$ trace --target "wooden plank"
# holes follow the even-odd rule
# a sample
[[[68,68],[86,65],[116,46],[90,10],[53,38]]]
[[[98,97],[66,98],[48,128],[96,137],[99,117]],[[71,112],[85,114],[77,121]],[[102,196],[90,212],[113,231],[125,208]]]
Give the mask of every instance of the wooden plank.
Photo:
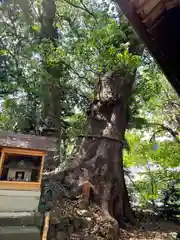
[[[44,167],[44,162],[45,156],[43,156],[41,161],[41,165],[39,179],[40,184],[42,180],[43,169]]]
[[[3,152],[6,153],[15,154],[22,155],[37,156],[44,156],[48,154],[43,151],[29,150],[24,149],[10,148],[3,148]]]
[[[164,5],[167,10],[168,10],[174,7],[178,6],[179,2],[178,4],[178,0],[170,0],[172,1],[168,0],[163,0]]]
[[[3,165],[5,158],[5,153],[2,149],[0,161],[0,177],[2,175]]]
[[[158,51],[158,46],[153,43],[151,37],[151,35],[147,33],[147,30],[143,24],[138,14],[137,13],[135,8],[131,2],[127,0],[117,0],[117,2],[122,10],[128,18],[134,28],[142,41],[146,44],[149,49],[153,49],[154,51]]]
[[[49,212],[46,212],[45,215],[44,227],[43,228],[42,240],[47,240],[47,237],[49,228],[50,214]]]
[[[161,17],[165,11],[165,9],[162,3],[160,3],[156,8],[152,10],[152,11],[149,15],[144,18],[142,22],[149,28],[150,27],[152,27],[153,23]]]
[[[142,17],[143,17],[150,14],[159,4],[163,5],[162,0],[158,0],[156,1],[147,1],[146,4],[137,8],[137,12],[139,15],[140,13]]]
[[[39,182],[24,182],[8,181],[0,181],[0,189],[5,190],[27,190],[31,191],[36,190],[40,190],[41,183]]]
[[[147,29],[148,32],[153,35],[157,34],[157,29],[158,27],[165,18],[164,15],[160,18],[159,18],[151,28]]]
[[[142,7],[148,3],[150,1],[148,0],[132,0],[131,3],[133,3],[136,8]]]
[[[131,0],[131,2],[136,8],[141,9],[146,8],[151,5],[155,5],[154,6],[160,1],[158,0]],[[175,7],[177,4],[178,6],[178,0],[160,0],[167,8],[168,9]]]

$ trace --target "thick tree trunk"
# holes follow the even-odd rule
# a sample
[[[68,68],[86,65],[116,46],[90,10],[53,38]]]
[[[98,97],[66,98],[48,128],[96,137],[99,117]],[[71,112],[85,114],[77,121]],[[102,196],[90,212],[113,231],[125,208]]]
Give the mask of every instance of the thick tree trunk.
[[[72,202],[76,199],[79,185],[84,185],[88,182],[92,188],[92,194],[90,195],[90,201],[98,206],[102,213],[105,219],[112,223],[113,233],[108,232],[106,235],[110,234],[111,238],[104,237],[101,239],[117,239],[119,226],[123,227],[126,220],[134,224],[134,217],[129,203],[129,199],[124,177],[123,164],[123,147],[125,131],[128,123],[129,101],[131,95],[132,85],[134,78],[128,79],[122,76],[120,71],[107,73],[102,79],[101,84],[101,88],[99,92],[99,99],[92,103],[88,111],[88,124],[85,136],[81,136],[83,139],[78,154],[72,162],[69,168],[61,169],[57,175],[51,176],[57,180],[60,187],[58,191],[63,193],[57,196],[63,209],[65,208],[62,201],[66,191],[68,192]],[[88,191],[84,192],[84,197],[89,199]],[[66,214],[70,214],[68,209]]]
[[[101,89],[99,93],[99,100],[94,101],[89,109],[88,126],[87,134],[84,138],[79,153],[80,158],[79,160],[80,166],[84,170],[81,177],[89,181],[94,186],[99,197],[99,205],[105,214],[113,216],[122,226],[125,219],[132,223],[135,221],[130,207],[128,195],[124,177],[123,164],[123,150],[124,136],[128,121],[129,104],[129,100],[131,96],[131,90],[133,81],[122,76],[120,71],[107,73],[102,79],[101,84]]]

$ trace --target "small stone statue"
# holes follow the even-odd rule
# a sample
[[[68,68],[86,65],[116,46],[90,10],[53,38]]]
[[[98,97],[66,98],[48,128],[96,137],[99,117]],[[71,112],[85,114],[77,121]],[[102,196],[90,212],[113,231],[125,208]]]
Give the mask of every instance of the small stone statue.
[[[18,172],[17,174],[16,181],[23,181],[23,173],[22,172]]]

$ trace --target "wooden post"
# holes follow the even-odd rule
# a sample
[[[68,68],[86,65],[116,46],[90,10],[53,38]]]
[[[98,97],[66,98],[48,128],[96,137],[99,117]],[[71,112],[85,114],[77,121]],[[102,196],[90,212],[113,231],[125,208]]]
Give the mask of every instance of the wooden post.
[[[44,227],[43,228],[42,240],[47,240],[47,238],[49,227],[50,213],[51,212],[46,212],[45,215]]]
[[[85,204],[87,205],[89,204],[90,196],[91,189],[95,195],[98,195],[98,193],[92,184],[87,180],[80,179],[80,183],[79,186],[82,186],[82,197]]]
[[[83,196],[83,199],[86,205],[87,204],[88,205],[89,204],[89,200],[90,194],[91,186],[89,182],[90,181],[86,181],[85,183],[84,181],[83,188],[83,194],[82,192]]]
[[[41,185],[43,171],[45,158],[46,155],[44,153],[43,157],[42,155],[41,164],[39,176],[39,181]]]
[[[2,174],[3,169],[3,165],[5,158],[5,153],[2,149],[0,160],[0,179]]]

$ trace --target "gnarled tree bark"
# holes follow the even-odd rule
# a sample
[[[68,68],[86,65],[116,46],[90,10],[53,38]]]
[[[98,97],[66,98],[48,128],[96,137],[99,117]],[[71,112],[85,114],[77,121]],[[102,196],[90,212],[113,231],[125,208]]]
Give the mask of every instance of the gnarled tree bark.
[[[134,81],[135,75],[127,79],[127,77],[122,75],[120,70],[107,73],[101,80],[101,87],[98,94],[99,98],[92,103],[88,111],[87,130],[86,134],[82,138],[82,142],[78,153],[69,167],[64,170],[60,169],[59,173],[51,175],[53,179],[59,180],[59,185],[64,186],[70,189],[70,199],[76,198],[78,194],[78,186],[83,185],[83,183],[89,182],[93,190],[93,195],[90,194],[91,202],[95,203],[103,213],[103,216],[107,219],[112,222],[114,221],[113,226],[114,230],[112,238],[106,238],[109,239],[117,239],[119,226],[123,227],[126,220],[133,224],[135,220],[130,206],[129,199],[124,177],[123,164],[123,151],[124,137],[128,122],[129,103],[132,93],[132,86]],[[59,199],[63,199],[63,197],[67,197],[63,188],[63,196],[59,197]],[[51,174],[47,176],[50,178]]]
[[[135,221],[129,204],[129,200],[126,186],[124,178],[123,165],[123,147],[125,131],[128,123],[129,102],[132,92],[133,79],[128,79],[121,75],[121,71],[116,71],[105,74],[101,81],[101,89],[99,93],[99,100],[93,102],[90,107],[88,119],[88,127],[86,135],[83,140],[79,153],[79,167],[85,169],[81,177],[90,181],[97,191],[99,198],[99,205],[104,212],[105,213],[112,216],[122,225],[123,225],[125,219],[130,221],[132,223]]]

